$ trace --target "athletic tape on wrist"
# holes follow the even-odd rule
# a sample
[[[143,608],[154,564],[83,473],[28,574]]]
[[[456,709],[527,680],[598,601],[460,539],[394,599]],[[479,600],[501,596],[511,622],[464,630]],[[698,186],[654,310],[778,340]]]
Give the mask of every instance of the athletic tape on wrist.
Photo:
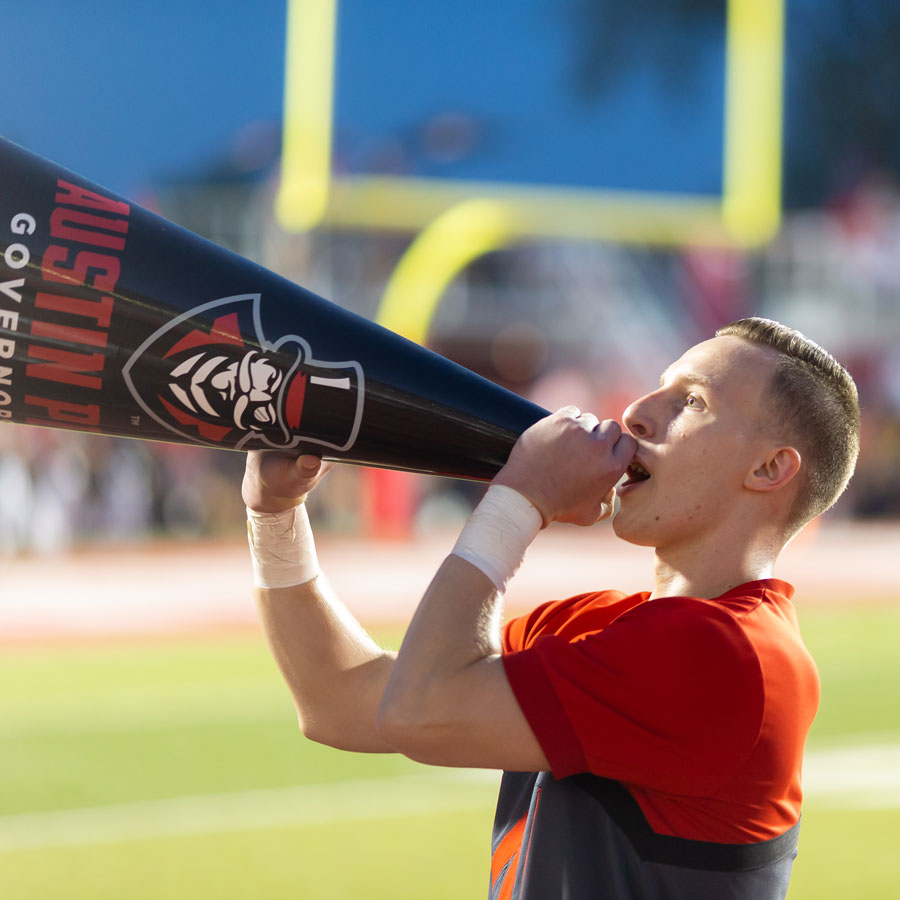
[[[542,516],[533,504],[519,492],[504,485],[491,485],[465,525],[451,553],[466,560],[481,570],[501,592],[505,591],[507,584],[521,565],[526,551],[542,527]]]
[[[320,572],[313,535],[305,506],[301,505],[278,513],[261,513],[248,509],[248,535],[255,586],[263,588],[276,588],[289,587],[305,583],[316,577]]]

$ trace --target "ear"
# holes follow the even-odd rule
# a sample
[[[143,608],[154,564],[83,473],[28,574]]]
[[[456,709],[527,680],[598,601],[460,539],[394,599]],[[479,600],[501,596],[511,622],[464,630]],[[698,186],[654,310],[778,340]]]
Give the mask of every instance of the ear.
[[[772,450],[760,464],[748,473],[744,481],[744,487],[751,490],[763,492],[771,492],[782,488],[790,482],[799,472],[801,465],[801,458],[799,452],[793,447],[787,446]]]

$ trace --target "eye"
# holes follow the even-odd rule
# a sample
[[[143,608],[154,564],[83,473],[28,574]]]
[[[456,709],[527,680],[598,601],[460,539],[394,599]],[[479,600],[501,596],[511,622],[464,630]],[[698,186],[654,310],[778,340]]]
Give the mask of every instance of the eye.
[[[703,401],[698,395],[692,393],[687,395],[685,402],[686,408],[698,410],[706,407]]]

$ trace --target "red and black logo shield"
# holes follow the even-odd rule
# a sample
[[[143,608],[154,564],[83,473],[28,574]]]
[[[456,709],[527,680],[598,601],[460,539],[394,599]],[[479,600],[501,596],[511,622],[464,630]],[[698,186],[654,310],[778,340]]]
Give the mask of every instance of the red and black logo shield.
[[[263,334],[260,316],[260,294],[245,294],[212,301],[191,309],[167,322],[140,345],[123,367],[123,378],[135,400],[149,416],[181,439],[219,447],[288,449],[310,444],[345,452],[353,446],[361,423],[365,391],[362,366],[356,361],[325,362],[314,359],[308,341],[297,335],[284,335],[271,342]]]

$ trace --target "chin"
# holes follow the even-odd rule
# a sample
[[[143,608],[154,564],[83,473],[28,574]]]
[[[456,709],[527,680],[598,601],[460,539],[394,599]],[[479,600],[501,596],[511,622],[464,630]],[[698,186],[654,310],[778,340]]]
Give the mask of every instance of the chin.
[[[647,528],[641,528],[640,523],[630,522],[627,515],[623,515],[621,509],[615,516],[612,521],[612,528],[617,537],[627,542],[640,546],[655,546],[655,540]]]

